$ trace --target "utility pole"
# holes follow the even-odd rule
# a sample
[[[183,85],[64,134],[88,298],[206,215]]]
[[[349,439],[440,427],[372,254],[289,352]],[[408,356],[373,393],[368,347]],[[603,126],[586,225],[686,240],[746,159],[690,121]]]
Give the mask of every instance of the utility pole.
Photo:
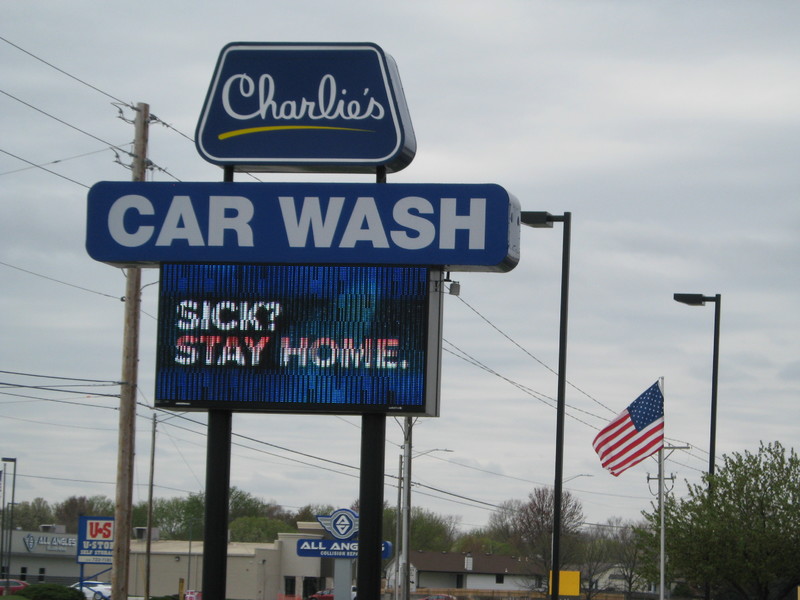
[[[116,600],[128,600],[129,565],[132,522],[132,499],[135,433],[136,399],[138,384],[139,335],[141,288],[141,270],[137,267],[129,267],[127,271],[125,301],[123,341],[122,376],[120,399],[115,523],[112,568],[112,597]],[[131,167],[133,181],[145,181],[147,158],[149,115],[149,105],[139,102],[136,107],[133,159]]]

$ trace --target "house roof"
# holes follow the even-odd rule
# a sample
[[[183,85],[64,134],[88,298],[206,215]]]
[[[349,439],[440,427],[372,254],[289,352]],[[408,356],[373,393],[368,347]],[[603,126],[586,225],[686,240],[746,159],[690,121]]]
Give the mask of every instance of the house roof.
[[[436,572],[486,574],[517,574],[521,575],[544,574],[544,569],[540,561],[531,560],[524,557],[519,557],[477,553],[462,553],[419,551],[412,551],[409,557],[410,563],[420,572]],[[472,569],[467,569],[468,557],[472,558]]]

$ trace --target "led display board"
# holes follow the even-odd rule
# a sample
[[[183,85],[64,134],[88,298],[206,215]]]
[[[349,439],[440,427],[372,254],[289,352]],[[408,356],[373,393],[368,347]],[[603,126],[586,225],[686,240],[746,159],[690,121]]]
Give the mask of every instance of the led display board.
[[[156,407],[184,410],[223,409],[238,411],[356,414],[375,412],[438,416],[441,333],[441,271],[420,267],[304,266],[292,265],[167,265],[161,265],[156,375]]]

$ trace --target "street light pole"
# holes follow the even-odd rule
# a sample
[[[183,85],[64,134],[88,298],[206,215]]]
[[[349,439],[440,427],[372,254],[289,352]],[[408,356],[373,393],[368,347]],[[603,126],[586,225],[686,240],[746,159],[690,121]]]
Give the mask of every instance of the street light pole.
[[[7,535],[7,543],[3,542],[3,547],[7,551],[2,557],[3,562],[0,567],[4,572],[2,577],[5,577],[5,585],[4,594],[9,595],[8,585],[9,587],[10,566],[12,551],[13,514],[15,502],[15,489],[17,462],[17,458],[11,458],[3,457],[1,462],[13,464],[12,487],[10,509],[5,504],[5,481],[3,488],[3,524],[5,527],[5,516],[6,510],[9,510],[8,530],[7,534],[5,530],[0,532],[5,540]]]
[[[715,472],[716,423],[717,419],[717,404],[719,360],[720,317],[721,313],[721,295],[707,296],[699,294],[675,293],[673,297],[675,301],[692,306],[703,306],[707,302],[713,302],[715,306],[713,351],[712,366],[711,406],[710,427],[709,458],[708,472],[709,476],[709,491],[713,486],[712,479]]]
[[[717,415],[717,400],[718,378],[720,322],[721,306],[721,295],[709,296],[692,293],[674,293],[674,300],[692,306],[703,306],[707,302],[715,302],[714,334],[712,368],[711,408],[710,423],[710,440],[709,444],[708,489],[709,498],[712,498],[714,489],[713,484],[713,478],[715,470],[716,425]],[[706,581],[704,594],[705,600],[710,600],[711,594],[710,584]]]
[[[560,551],[563,465],[566,375],[569,284],[571,232],[571,212],[566,212],[560,216],[542,212],[521,212],[521,223],[533,227],[552,227],[552,222],[563,222],[561,295],[560,310],[558,378],[557,393],[556,450],[555,464],[552,553],[552,575],[551,596],[553,600],[558,600],[560,591]]]
[[[400,577],[402,582],[399,595],[400,600],[410,600],[410,528],[411,506],[411,471],[413,458],[417,458],[436,451],[452,452],[452,450],[444,448],[435,448],[412,455],[412,437],[414,421],[411,417],[405,417],[403,429],[404,436],[403,453],[400,457],[401,491],[398,496],[398,504],[400,504],[400,497],[402,497],[401,515],[401,536],[402,548],[396,553],[397,560],[400,564]]]

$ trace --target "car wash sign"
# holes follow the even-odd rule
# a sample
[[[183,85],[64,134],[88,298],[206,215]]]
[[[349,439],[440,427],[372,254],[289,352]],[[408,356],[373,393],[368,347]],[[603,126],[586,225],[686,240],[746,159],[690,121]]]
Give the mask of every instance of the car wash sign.
[[[236,42],[225,46],[219,57],[197,127],[196,143],[200,156],[215,164],[234,167],[237,171],[371,172],[382,166],[392,173],[410,164],[416,149],[416,143],[394,60],[372,43],[252,43]]]
[[[121,266],[171,263],[393,265],[443,266],[449,270],[508,272],[519,260],[519,202],[503,188],[494,184],[469,184],[225,183],[100,182],[92,187],[88,196],[87,250],[93,259]]]

